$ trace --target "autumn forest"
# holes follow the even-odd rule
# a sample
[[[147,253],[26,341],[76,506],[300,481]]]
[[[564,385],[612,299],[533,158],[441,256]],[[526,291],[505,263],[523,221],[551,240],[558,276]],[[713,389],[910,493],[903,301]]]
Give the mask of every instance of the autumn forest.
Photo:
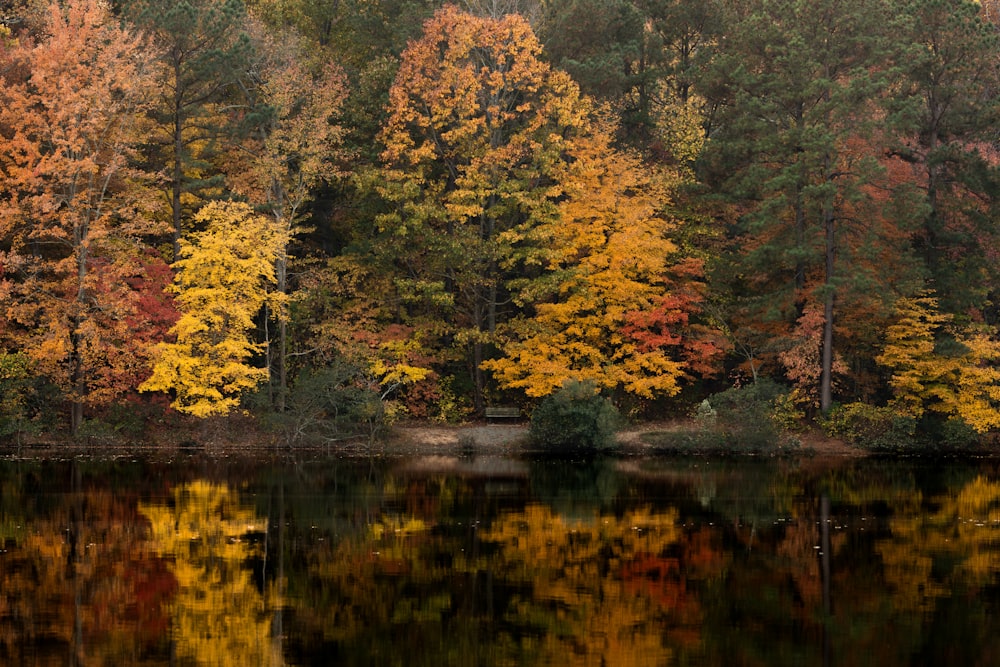
[[[796,421],[908,422],[909,428],[985,434],[1000,428],[1000,109],[1000,3],[965,0],[463,0],[455,4],[422,0],[16,0],[0,7],[0,434],[67,431],[247,413],[294,436],[335,438],[403,418],[452,422],[480,418],[487,406],[533,407],[571,382],[592,386],[632,419],[670,419],[709,409],[718,394],[770,382]]]

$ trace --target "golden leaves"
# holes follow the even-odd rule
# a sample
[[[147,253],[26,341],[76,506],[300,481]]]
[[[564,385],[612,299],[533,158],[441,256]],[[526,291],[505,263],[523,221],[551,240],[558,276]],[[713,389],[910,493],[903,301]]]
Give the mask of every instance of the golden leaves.
[[[535,316],[515,323],[503,345],[504,357],[484,364],[503,385],[523,389],[528,396],[544,396],[558,389],[567,379],[590,380],[607,389],[621,389],[644,398],[679,392],[679,380],[684,374],[684,364],[674,358],[669,346],[644,347],[628,331],[634,313],[653,309],[666,292],[667,258],[677,250],[666,234],[671,224],[657,213],[666,204],[666,196],[635,157],[612,149],[609,129],[596,123],[588,134],[577,137],[567,148],[573,159],[560,164],[554,172],[564,191],[555,217],[539,225],[532,235],[543,251],[546,275],[524,288],[533,295]]]
[[[256,213],[246,204],[217,202],[205,206],[195,218],[207,228],[181,243],[181,258],[173,265],[177,273],[173,287],[181,317],[171,331],[177,341],[157,344],[153,375],[139,387],[141,391],[174,391],[176,396],[172,404],[178,410],[201,417],[228,412],[237,405],[241,394],[254,388],[267,377],[267,370],[251,367],[246,362],[262,347],[250,339],[255,317],[264,305],[285,295],[268,294],[267,285],[275,283],[274,262],[287,244],[289,232]]]
[[[197,480],[174,489],[172,503],[141,505],[140,512],[150,520],[152,544],[160,556],[169,560],[179,588],[170,606],[172,640],[176,646],[179,659],[194,664],[217,665],[247,665],[280,664],[272,661],[271,620],[264,607],[264,601],[244,563],[259,551],[244,538],[248,534],[266,529],[266,524],[249,509],[240,505],[238,494],[224,485]]]
[[[876,361],[894,372],[890,382],[894,395],[894,406],[905,414],[919,417],[927,410],[960,418],[977,432],[984,433],[1000,425],[1000,372],[995,365],[1000,358],[1000,343],[986,333],[972,328],[947,330],[954,317],[938,310],[938,300],[928,292],[918,298],[902,298],[897,305],[898,321],[886,330],[886,344]],[[936,341],[939,336],[952,338],[955,351],[945,354],[937,348]]]

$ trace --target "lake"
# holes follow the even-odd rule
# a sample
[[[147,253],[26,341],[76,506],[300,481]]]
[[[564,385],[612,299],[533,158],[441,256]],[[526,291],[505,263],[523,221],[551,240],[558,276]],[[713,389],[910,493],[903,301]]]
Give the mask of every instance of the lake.
[[[1000,661],[1000,488],[997,462],[782,459],[514,459],[483,457],[241,459],[192,456],[147,459],[0,460],[0,665],[38,665],[554,665],[997,665]]]

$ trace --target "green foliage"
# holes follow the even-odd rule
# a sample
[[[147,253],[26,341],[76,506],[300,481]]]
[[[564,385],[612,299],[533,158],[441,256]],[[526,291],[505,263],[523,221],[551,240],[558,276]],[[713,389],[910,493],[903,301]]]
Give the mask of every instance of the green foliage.
[[[28,409],[29,395],[32,391],[31,372],[31,361],[25,354],[2,351],[0,355],[0,436],[8,436],[22,432],[26,427],[29,414]]]
[[[268,415],[267,420],[283,432],[287,443],[317,443],[329,445],[333,443],[363,437],[372,442],[385,431],[391,420],[391,411],[387,410],[378,392],[365,383],[363,369],[342,359],[323,368],[304,370],[290,388],[285,413]]]
[[[902,451],[911,450],[918,444],[916,439],[917,419],[911,416],[902,415],[892,407],[880,407],[858,402],[835,406],[819,423],[826,434],[846,440],[853,444],[876,451]]]
[[[798,443],[787,434],[800,426],[803,415],[797,404],[795,393],[769,379],[763,378],[752,384],[728,389],[705,400],[695,410],[696,429],[682,428],[654,434],[647,440],[657,449],[677,453],[736,453],[749,454],[774,453],[792,448]]]
[[[939,449],[950,450],[968,450],[976,448],[981,442],[981,435],[975,428],[960,417],[951,417],[940,421],[930,432],[933,441]]]
[[[789,402],[790,393],[788,389],[767,378],[761,378],[755,383],[728,389],[711,397],[708,401],[715,412],[716,425],[713,433],[726,446],[736,451],[748,451],[757,452],[773,450],[781,444],[783,427],[791,423],[790,414],[794,414]]]
[[[530,425],[530,433],[532,440],[550,450],[566,450],[583,449],[604,450],[614,446],[614,435],[619,424],[619,412],[607,398],[601,396],[595,383],[591,382],[567,381],[560,390],[546,397],[532,413]]]

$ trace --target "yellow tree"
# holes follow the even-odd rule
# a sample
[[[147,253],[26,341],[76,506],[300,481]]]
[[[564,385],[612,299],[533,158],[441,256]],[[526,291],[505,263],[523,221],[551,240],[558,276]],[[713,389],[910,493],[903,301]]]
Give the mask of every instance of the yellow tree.
[[[675,611],[676,598],[656,595],[655,587],[635,586],[648,568],[664,579],[668,573],[666,553],[676,548],[681,537],[675,510],[659,511],[643,506],[616,516],[595,513],[568,519],[541,505],[527,505],[523,511],[504,512],[481,537],[482,541],[497,544],[492,571],[517,590],[508,613],[514,619],[528,619],[540,634],[524,644],[541,654],[540,664],[565,664],[569,654],[585,665],[613,664],[617,665],[672,664],[674,656],[672,648],[665,645],[663,616]]]
[[[283,665],[283,658],[275,649],[271,634],[271,620],[264,598],[258,590],[246,562],[259,554],[259,549],[245,539],[246,534],[265,529],[267,523],[255,515],[252,509],[240,505],[238,495],[226,486],[198,480],[174,489],[171,504],[140,505],[140,512],[150,521],[150,538],[156,551],[171,562],[178,589],[170,607],[172,639],[176,647],[177,657],[182,663],[221,666],[254,665]]]
[[[495,19],[474,16],[449,5],[439,10],[425,25],[423,37],[409,44],[390,92],[390,114],[381,134],[383,169],[374,175],[377,189],[393,209],[378,220],[377,254],[401,276],[396,285],[411,318],[421,318],[462,350],[474,375],[477,406],[481,404],[484,378],[479,369],[487,341],[512,308],[504,285],[511,276],[512,239],[502,233],[550,215],[558,189],[551,188],[554,169],[575,135],[587,126],[590,107],[568,75],[551,69],[540,57],[542,48],[525,19],[512,13]]]
[[[894,396],[894,405],[905,414],[919,417],[928,410],[949,416],[959,417],[979,433],[1000,427],[1000,370],[996,369],[1000,356],[1000,344],[986,332],[970,327],[963,331],[950,331],[946,328],[953,320],[952,315],[939,312],[938,299],[928,292],[919,297],[901,299],[897,305],[898,321],[886,330],[886,345],[876,361],[893,372],[890,382]],[[949,354],[940,350],[940,337],[952,337],[955,349]]]
[[[557,388],[566,377],[597,378],[602,386],[621,387],[642,396],[676,392],[683,365],[652,340],[679,341],[677,335],[664,335],[664,326],[687,318],[668,293],[666,256],[676,249],[665,237],[668,225],[657,215],[667,199],[638,160],[613,150],[610,131],[568,75],[543,63],[540,45],[523,17],[480,18],[448,5],[426,23],[423,38],[409,45],[390,95],[390,116],[381,136],[386,146],[378,188],[394,209],[379,219],[378,253],[403,275],[397,283],[409,317],[433,321],[431,327],[468,348],[480,407],[485,379],[481,370],[493,370],[502,383],[538,396]],[[506,360],[484,362],[485,342],[494,343],[502,330]],[[510,328],[503,327],[520,309],[530,310]]]
[[[0,330],[35,361],[37,371],[62,389],[72,406],[73,431],[82,423],[84,406],[104,403],[132,388],[114,379],[135,376],[127,367],[141,365],[145,352],[128,327],[136,321],[138,296],[129,286],[143,250],[143,238],[160,231],[149,219],[153,203],[147,198],[148,175],[134,168],[144,132],[143,119],[153,93],[153,51],[141,36],[121,26],[101,0],[74,0],[49,4],[44,35],[37,43],[0,41],[0,266],[0,297],[4,318]]]
[[[255,328],[254,318],[268,301],[280,308],[280,295],[269,294],[268,286],[275,283],[275,260],[287,243],[288,231],[275,228],[271,220],[254,212],[248,204],[216,201],[204,207],[194,219],[206,229],[180,241],[180,259],[173,264],[177,276],[172,287],[181,316],[170,332],[177,340],[157,344],[152,376],[139,387],[144,391],[173,391],[172,407],[199,417],[227,413],[238,404],[241,393],[256,387],[267,378],[268,370],[248,365],[251,358],[262,350],[263,345],[250,339]]]
[[[484,363],[504,386],[523,389],[528,396],[539,397],[556,391],[568,380],[590,381],[607,390],[622,390],[643,398],[676,394],[690,364],[704,363],[720,351],[710,340],[699,349],[686,338],[690,331],[688,314],[696,310],[700,295],[693,288],[696,276],[687,276],[683,285],[671,284],[669,258],[678,251],[667,235],[673,225],[658,213],[668,203],[664,186],[634,156],[613,150],[610,131],[595,124],[591,133],[578,139],[570,149],[571,159],[560,164],[555,172],[561,195],[554,217],[530,231],[526,242],[539,250],[544,270],[540,278],[524,281],[520,297],[533,312],[512,322],[504,332],[503,357]],[[687,271],[697,273],[697,267],[687,266]]]

